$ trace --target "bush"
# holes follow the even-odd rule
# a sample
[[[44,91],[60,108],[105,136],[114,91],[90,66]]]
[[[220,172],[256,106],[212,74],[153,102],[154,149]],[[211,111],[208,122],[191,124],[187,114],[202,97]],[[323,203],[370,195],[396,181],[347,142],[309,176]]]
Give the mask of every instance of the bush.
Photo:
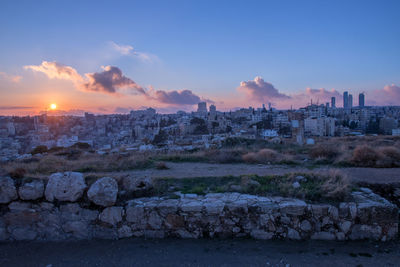
[[[217,150],[208,150],[204,151],[203,156],[203,158],[207,159],[207,161],[217,163],[238,163],[243,162],[242,158],[242,154],[243,154],[242,150],[234,149],[219,149]]]
[[[263,149],[257,152],[251,152],[246,154],[242,157],[245,162],[251,163],[255,163],[266,164],[272,162],[276,162],[282,159],[281,155],[277,152],[271,149]]]
[[[324,178],[323,182],[321,186],[321,191],[323,195],[327,198],[340,200],[344,200],[347,195],[349,195],[350,189],[350,182],[347,176],[337,170],[329,170],[328,172],[324,174]]]
[[[394,147],[380,147],[382,148],[378,148],[378,152],[381,154],[381,158],[378,162],[377,160],[377,165],[381,167],[399,167],[400,165],[400,151],[398,148]]]
[[[50,153],[62,151],[64,148],[65,147],[60,147],[56,146],[51,148],[47,151]]]
[[[58,156],[64,156],[69,160],[78,160],[80,157],[82,153],[82,151],[78,149],[71,147],[67,148],[66,148],[55,154]]]
[[[374,149],[366,145],[360,145],[362,146],[358,146],[354,149],[353,154],[351,160],[355,165],[367,167],[375,167],[377,162],[377,161],[381,159],[381,155]]]
[[[40,145],[38,146],[31,151],[31,153],[32,155],[45,153],[49,151],[48,150],[47,146],[43,145]]]
[[[315,159],[316,158],[322,158],[331,160],[337,157],[338,153],[338,151],[335,147],[328,145],[316,145],[311,149],[310,154],[310,156]]]
[[[67,165],[67,161],[63,158],[51,155],[46,155],[48,156],[43,157],[38,163],[34,172],[39,173],[49,174],[50,173],[68,171],[69,166]]]
[[[84,150],[90,149],[91,148],[90,144],[82,142],[79,142],[75,143],[72,147]]]
[[[166,164],[165,162],[157,162],[156,167],[156,169],[161,170],[166,170],[170,168],[166,165]]]
[[[351,185],[346,176],[335,170],[329,170],[322,173],[294,173],[282,175],[262,176],[252,175],[214,177],[200,177],[180,179],[181,178],[160,178],[155,180],[155,191],[159,195],[164,196],[177,191],[184,193],[192,193],[201,194],[219,192],[217,193],[232,192],[232,191],[256,195],[271,196],[292,197],[304,199],[317,202],[324,201],[330,201],[337,202],[350,199]],[[293,187],[293,182],[298,182],[300,187]]]
[[[14,179],[20,179],[24,177],[26,173],[26,170],[23,168],[19,168],[21,167],[17,168],[13,170],[9,173],[9,176]]]

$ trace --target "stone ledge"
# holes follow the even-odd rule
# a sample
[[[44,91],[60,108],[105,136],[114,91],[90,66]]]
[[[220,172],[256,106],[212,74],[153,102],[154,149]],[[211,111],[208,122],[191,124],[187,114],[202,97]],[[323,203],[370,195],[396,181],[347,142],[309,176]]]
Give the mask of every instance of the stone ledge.
[[[45,201],[41,202],[15,201],[1,206],[0,221],[0,240],[58,240],[81,239],[113,239],[133,237],[161,238],[168,237],[191,238],[216,237],[220,238],[231,237],[251,237],[257,239],[285,239],[302,240],[307,239],[330,240],[356,240],[367,239],[384,241],[395,239],[398,233],[398,208],[383,198],[366,189],[353,193],[354,202],[342,202],[338,206],[327,204],[308,204],[302,200],[277,197],[266,197],[234,193],[216,193],[200,196],[193,194],[181,194],[179,199],[166,199],[159,197],[133,199],[121,204],[105,208],[97,206],[92,209],[86,208],[77,203],[62,203],[58,205]]]

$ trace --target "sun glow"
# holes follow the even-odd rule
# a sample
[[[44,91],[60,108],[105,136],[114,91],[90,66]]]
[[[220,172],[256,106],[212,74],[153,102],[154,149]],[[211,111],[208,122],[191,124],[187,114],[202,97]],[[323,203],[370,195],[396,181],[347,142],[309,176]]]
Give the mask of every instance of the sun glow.
[[[50,108],[51,110],[55,110],[57,107],[57,105],[53,103],[53,104],[50,105]]]

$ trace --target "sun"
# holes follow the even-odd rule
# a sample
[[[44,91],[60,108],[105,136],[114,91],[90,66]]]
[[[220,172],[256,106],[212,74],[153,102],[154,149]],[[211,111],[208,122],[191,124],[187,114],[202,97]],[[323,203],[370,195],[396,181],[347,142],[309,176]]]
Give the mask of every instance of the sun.
[[[57,107],[57,105],[53,103],[53,104],[50,105],[50,108],[51,110],[55,110]]]

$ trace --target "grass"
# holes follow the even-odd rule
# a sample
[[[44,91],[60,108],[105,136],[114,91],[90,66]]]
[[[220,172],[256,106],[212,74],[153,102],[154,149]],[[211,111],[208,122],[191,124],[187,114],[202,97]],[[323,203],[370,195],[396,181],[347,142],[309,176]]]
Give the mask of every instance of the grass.
[[[155,187],[157,194],[161,195],[166,194],[177,191],[187,194],[187,193],[204,194],[212,192],[226,192],[226,186],[236,183],[240,183],[240,177],[228,176],[222,177],[210,177],[188,178],[181,179],[175,178],[163,178],[155,179]]]
[[[400,138],[391,136],[365,136],[363,137],[338,137],[330,138],[324,137],[316,138],[316,144],[300,146],[286,141],[281,144],[269,143],[263,140],[248,140],[240,138],[228,138],[222,145],[222,149],[200,150],[192,152],[170,153],[155,157],[156,160],[176,162],[190,162],[223,163],[275,164],[288,165],[300,165],[307,167],[332,165],[336,167],[400,167]]]
[[[155,162],[148,157],[143,155],[123,155],[119,154],[101,155],[90,153],[91,154],[84,153],[78,157],[70,158],[69,154],[64,156],[62,155],[48,154],[34,160],[31,159],[26,161],[14,161],[6,163],[2,166],[8,174],[15,176],[22,177],[25,175],[50,174],[56,172],[72,171],[83,172],[115,172],[139,169],[153,168],[155,166]]]
[[[177,191],[184,193],[193,193],[201,195],[208,193],[237,192],[257,195],[272,196],[294,197],[315,202],[324,201],[341,201],[349,198],[352,189],[349,181],[346,176],[335,170],[331,170],[323,174],[319,173],[309,173],[305,174],[295,173],[285,175],[263,176],[251,175],[235,176],[213,177],[185,178],[186,179],[167,178],[155,179],[155,186],[158,195],[167,195]],[[302,176],[306,179],[299,181],[301,187],[295,188],[292,184],[298,180],[297,176]]]
[[[387,168],[396,167],[400,167],[400,149],[396,147],[379,147],[375,148],[371,146],[365,145],[360,145],[355,148],[353,152],[352,156],[350,160],[355,166],[369,167],[373,167],[377,168],[382,167],[389,167]]]
[[[384,167],[393,168],[400,167],[400,138],[392,136],[366,136],[364,137],[354,137],[316,138],[316,145],[308,145],[300,146],[284,140],[282,144],[270,143],[264,140],[251,140],[239,138],[229,138],[224,141],[221,149],[213,149],[197,150],[189,152],[144,152],[128,152],[100,155],[96,154],[87,144],[79,143],[69,148],[56,147],[49,149],[43,146],[39,146],[32,152],[36,154],[29,159],[0,163],[0,170],[4,169],[4,173],[16,178],[35,175],[47,175],[55,172],[70,171],[75,171],[87,173],[114,172],[153,168],[163,170],[169,168],[165,162],[198,162],[224,164],[242,163],[253,164],[277,164],[291,166],[301,166],[311,169],[329,165],[337,167],[368,167],[379,168]]]
[[[219,163],[243,163],[242,156],[245,152],[241,149],[213,149],[211,150],[206,150],[198,151],[190,153],[191,152],[177,153],[172,153],[161,155],[155,157],[156,160],[167,161],[179,163],[180,162],[196,162]]]

